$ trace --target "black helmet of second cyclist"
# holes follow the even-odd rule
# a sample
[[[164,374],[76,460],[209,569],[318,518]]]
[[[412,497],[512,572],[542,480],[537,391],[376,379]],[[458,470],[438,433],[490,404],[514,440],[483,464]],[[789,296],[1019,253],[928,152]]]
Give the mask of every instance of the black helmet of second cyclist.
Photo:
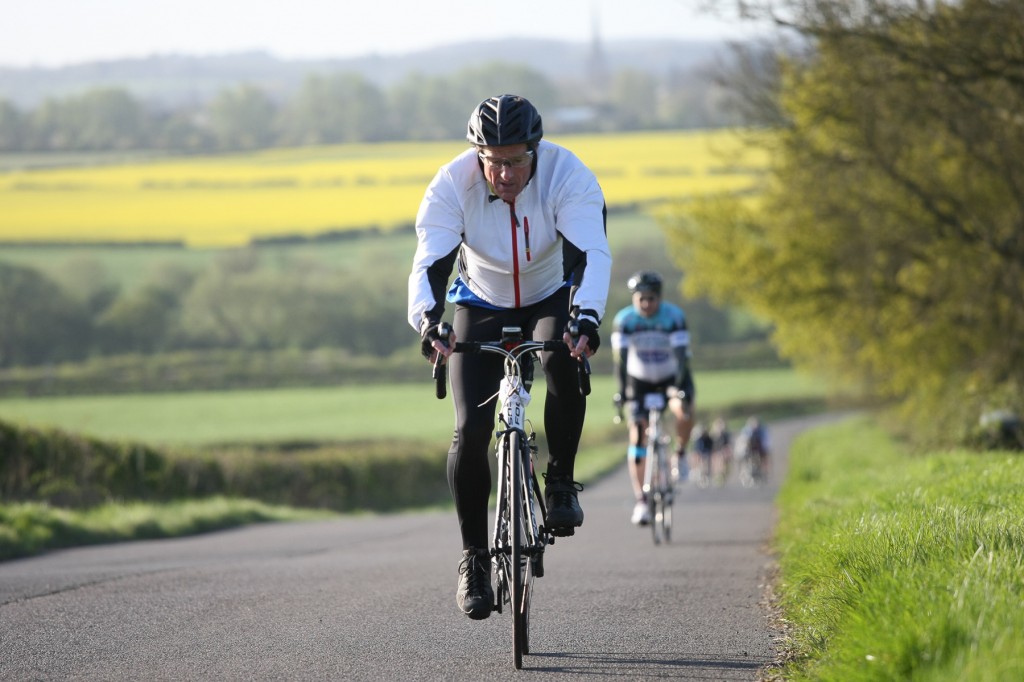
[[[467,130],[467,138],[474,146],[499,146],[526,143],[530,149],[535,149],[543,135],[542,122],[539,112],[527,99],[517,95],[505,94],[483,100],[470,115]]]
[[[659,296],[661,295],[662,287],[662,278],[658,273],[651,271],[639,271],[630,277],[627,283],[630,293],[645,292],[651,292]]]

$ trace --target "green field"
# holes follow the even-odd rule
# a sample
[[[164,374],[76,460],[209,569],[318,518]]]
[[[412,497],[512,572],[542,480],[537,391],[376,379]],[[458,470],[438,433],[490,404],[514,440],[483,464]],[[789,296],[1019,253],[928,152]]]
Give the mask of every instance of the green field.
[[[452,426],[451,402],[436,400],[426,362],[422,381],[416,383],[351,387],[102,396],[0,400],[0,418],[12,422],[41,426],[45,425],[103,438],[133,440],[162,445],[182,444],[197,445],[239,442],[334,441],[360,441],[374,438],[448,440]],[[819,382],[786,369],[743,372],[708,372],[697,376],[698,406],[703,410],[721,409],[731,404],[825,398],[825,389]],[[594,376],[587,429],[599,429],[612,423],[613,380],[607,376]],[[542,380],[534,387],[539,399],[529,407],[535,421],[543,414]]]

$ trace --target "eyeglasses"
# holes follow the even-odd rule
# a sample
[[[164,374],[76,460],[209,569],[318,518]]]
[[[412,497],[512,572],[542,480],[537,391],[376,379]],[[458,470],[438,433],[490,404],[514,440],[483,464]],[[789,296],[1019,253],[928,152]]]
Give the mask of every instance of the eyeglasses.
[[[529,166],[532,162],[534,155],[533,150],[529,150],[522,155],[508,158],[504,158],[485,155],[482,151],[478,152],[478,156],[483,163],[490,168],[499,170],[505,167],[518,168],[523,168]]]

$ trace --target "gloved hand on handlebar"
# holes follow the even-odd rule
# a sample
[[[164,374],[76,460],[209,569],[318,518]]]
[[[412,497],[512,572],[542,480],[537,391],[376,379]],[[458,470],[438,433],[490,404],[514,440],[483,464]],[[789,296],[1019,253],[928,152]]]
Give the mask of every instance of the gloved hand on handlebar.
[[[578,320],[579,336],[587,336],[588,340],[587,344],[592,354],[595,353],[600,345],[600,339],[597,324],[588,318],[583,318]]]
[[[584,355],[584,349],[576,347],[579,337],[587,336],[586,348],[589,348],[589,354],[594,355],[600,345],[600,340],[597,323],[590,317],[579,315],[579,311],[574,311],[566,326],[564,338],[571,348],[571,354],[575,357]],[[575,330],[577,338],[572,338]]]
[[[454,333],[451,328],[447,323],[434,321],[428,318],[424,318],[421,324],[421,351],[424,357],[429,361],[434,362],[435,353],[439,351],[433,345],[435,341],[440,341],[448,348],[454,341]]]

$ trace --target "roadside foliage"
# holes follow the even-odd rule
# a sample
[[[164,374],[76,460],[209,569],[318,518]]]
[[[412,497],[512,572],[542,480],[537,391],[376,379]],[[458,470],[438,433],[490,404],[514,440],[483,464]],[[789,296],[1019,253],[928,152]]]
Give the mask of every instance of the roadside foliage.
[[[1024,612],[1021,608],[1022,570],[1024,566],[1024,460],[1009,450],[981,453],[957,448],[914,453],[866,417],[857,417],[801,434],[789,452],[789,473],[778,496],[779,520],[774,543],[781,571],[775,590],[776,603],[784,610],[785,635],[780,641],[780,667],[761,679],[866,682],[881,680],[1024,680]]]
[[[813,54],[776,53],[775,81],[760,89],[748,88],[749,100],[765,104],[762,118],[776,122],[777,135],[760,137],[771,145],[771,164],[755,202],[725,196],[698,200],[679,213],[669,232],[691,296],[706,295],[718,304],[741,306],[776,323],[774,340],[782,354],[796,362],[866,386],[878,397],[900,401],[914,421],[912,432],[934,443],[964,442],[984,414],[996,410],[1024,414],[1024,249],[1024,166],[1019,162],[1024,149],[1024,85],[1019,64],[1024,63],[1024,14],[1019,3],[987,2],[944,3],[854,2],[780,2],[794,12],[794,27],[814,44]]]

